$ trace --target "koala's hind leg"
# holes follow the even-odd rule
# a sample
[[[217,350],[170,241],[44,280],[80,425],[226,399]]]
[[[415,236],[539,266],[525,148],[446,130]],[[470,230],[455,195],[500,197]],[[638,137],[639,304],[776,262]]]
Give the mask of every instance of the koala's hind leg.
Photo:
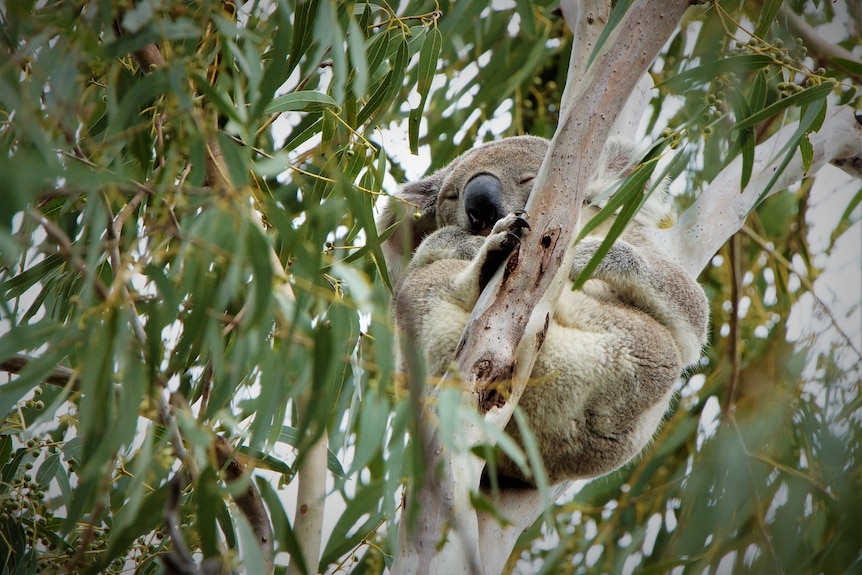
[[[681,267],[656,253],[652,246],[647,249],[639,248],[625,240],[616,240],[591,277],[605,282],[616,292],[616,296],[648,314],[670,330],[680,352],[683,365],[688,365],[696,361],[705,342],[708,317],[708,303],[702,288]],[[595,237],[586,237],[578,243],[571,273],[572,280],[577,277],[595,253],[603,240]]]

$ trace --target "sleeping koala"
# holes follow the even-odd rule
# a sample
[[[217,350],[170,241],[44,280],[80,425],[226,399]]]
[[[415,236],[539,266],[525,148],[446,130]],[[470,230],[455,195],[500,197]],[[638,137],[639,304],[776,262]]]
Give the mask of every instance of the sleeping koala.
[[[684,367],[696,362],[706,339],[708,312],[706,296],[695,280],[651,245],[641,229],[656,225],[668,214],[663,194],[654,193],[610,250],[581,291],[562,291],[528,385],[519,403],[537,438],[550,482],[595,477],[615,470],[638,454],[651,439],[668,406],[674,384]],[[387,256],[397,258],[418,245],[395,289],[395,320],[403,345],[414,345],[424,358],[429,378],[440,377],[447,371],[468,319],[482,289],[498,267],[519,244],[519,236],[529,227],[523,210],[549,143],[536,137],[517,137],[486,144],[463,154],[446,167],[424,179],[401,187],[399,197],[417,206],[419,216],[399,223],[397,204],[384,209],[379,222],[380,231],[397,224],[400,228],[388,239]],[[590,186],[582,214],[586,220],[597,213],[602,191],[627,171],[637,151],[628,143],[613,141],[603,153],[604,172]],[[577,244],[571,278],[575,279],[595,252],[612,221],[606,222]],[[532,483],[518,466],[501,454],[498,458],[498,473],[503,479]],[[505,430],[520,442],[518,427],[513,420]]]

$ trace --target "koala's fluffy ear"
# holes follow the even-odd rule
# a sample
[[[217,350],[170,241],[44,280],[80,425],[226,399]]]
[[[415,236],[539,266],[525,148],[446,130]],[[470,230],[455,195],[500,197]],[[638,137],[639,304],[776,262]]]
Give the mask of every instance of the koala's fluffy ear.
[[[607,142],[600,158],[601,169],[588,186],[584,202],[603,208],[613,191],[614,185],[633,172],[644,153],[632,140],[620,137],[610,137]],[[666,179],[655,185],[648,183],[645,189],[652,192],[638,213],[635,219],[642,224],[651,227],[668,227],[672,225],[673,219],[668,201],[668,188],[670,181]]]
[[[643,154],[636,144],[630,140],[618,137],[610,137],[602,153],[601,159],[605,167],[605,176],[614,179],[624,177],[630,174]]]
[[[409,258],[425,236],[437,230],[436,212],[437,196],[441,185],[446,176],[445,170],[440,170],[420,180],[403,184],[394,196],[387,199],[377,220],[378,234],[382,235],[395,225],[395,229],[384,244],[384,252],[391,274],[397,277],[402,262]]]

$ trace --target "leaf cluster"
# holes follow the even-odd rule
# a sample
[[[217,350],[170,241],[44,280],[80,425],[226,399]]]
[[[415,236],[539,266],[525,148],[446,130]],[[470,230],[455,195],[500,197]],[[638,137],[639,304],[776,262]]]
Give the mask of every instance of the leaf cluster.
[[[471,4],[412,2],[395,12],[385,3],[337,3],[326,0],[235,3],[143,1],[115,6],[105,2],[13,3],[0,9],[4,61],[0,67],[0,259],[0,356],[11,376],[0,388],[1,556],[11,572],[119,572],[133,565],[138,572],[155,573],[180,542],[166,532],[165,512],[176,512],[182,543],[226,568],[261,563],[258,547],[232,499],[243,487],[228,481],[214,446],[216,437],[227,437],[251,471],[273,526],[276,552],[298,550],[286,493],[309,446],[326,435],[329,446],[330,493],[345,504],[321,557],[321,569],[372,549],[368,561],[388,560],[394,531],[380,528],[395,519],[400,485],[421,466],[406,439],[413,417],[393,377],[393,339],[389,325],[388,280],[374,224],[374,210],[387,178],[401,178],[376,130],[403,121],[412,150],[438,137],[420,122],[433,109],[444,133],[464,121],[462,105],[450,111],[446,102],[469,85],[436,87],[435,80],[468,67],[481,54],[495,54],[479,77],[507,78],[488,105],[491,112],[514,93],[536,89],[531,72],[543,55],[543,42],[561,30],[543,5],[489,12]],[[187,483],[174,510],[170,502],[171,479],[180,473]],[[505,33],[514,13],[520,14],[527,37]],[[539,38],[528,61],[515,44]],[[501,71],[523,69],[515,79]]]

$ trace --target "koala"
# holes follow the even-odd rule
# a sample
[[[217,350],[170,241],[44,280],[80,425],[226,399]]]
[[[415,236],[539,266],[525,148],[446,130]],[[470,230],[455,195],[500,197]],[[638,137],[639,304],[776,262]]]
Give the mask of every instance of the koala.
[[[705,293],[696,281],[652,245],[643,230],[658,225],[669,213],[664,192],[653,194],[579,291],[563,290],[557,303],[528,385],[519,402],[540,447],[550,482],[597,477],[615,470],[637,455],[650,441],[662,421],[681,370],[697,361],[706,339],[708,308]],[[431,380],[446,373],[478,295],[499,265],[517,248],[529,224],[524,209],[549,143],[545,139],[527,136],[504,139],[477,147],[426,178],[400,187],[398,197],[418,210],[418,217],[406,217],[400,225],[398,204],[384,208],[378,223],[380,230],[400,226],[388,239],[387,256],[399,277],[395,285],[394,316],[401,344],[416,346]],[[636,147],[626,142],[612,141],[603,152],[600,174],[589,184],[582,216],[589,219],[598,212],[610,183],[624,176],[637,156]],[[612,221],[607,221],[576,245],[570,277],[575,280],[599,246]],[[511,483],[532,485],[532,479],[502,453],[497,456],[497,475]],[[512,421],[505,430],[521,443],[519,427]]]

